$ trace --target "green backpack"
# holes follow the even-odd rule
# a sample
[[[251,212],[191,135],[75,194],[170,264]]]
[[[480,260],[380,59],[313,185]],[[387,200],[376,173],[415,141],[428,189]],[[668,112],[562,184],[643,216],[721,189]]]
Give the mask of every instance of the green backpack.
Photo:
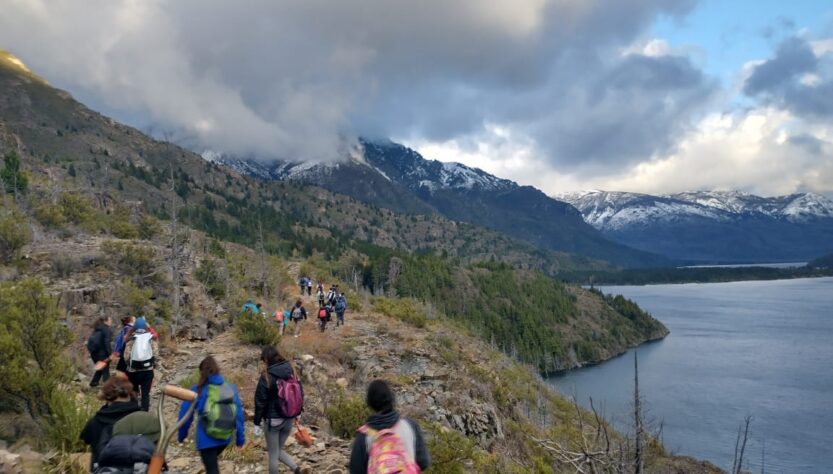
[[[236,425],[237,407],[234,398],[234,389],[229,385],[225,383],[221,385],[208,384],[206,400],[200,417],[204,431],[211,437],[216,439],[227,440],[234,434]]]

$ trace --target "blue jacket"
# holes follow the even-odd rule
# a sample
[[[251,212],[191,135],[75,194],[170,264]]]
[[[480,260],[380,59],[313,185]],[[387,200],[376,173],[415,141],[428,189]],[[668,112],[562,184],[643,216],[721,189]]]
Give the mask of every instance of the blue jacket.
[[[201,450],[221,446],[229,444],[231,440],[222,440],[211,437],[205,432],[198,417],[196,432],[196,449]],[[244,412],[236,385],[230,384],[234,392],[234,400],[237,407],[236,434],[236,445],[240,447],[245,444]],[[192,391],[198,392],[196,403],[195,413],[199,414],[204,408],[207,396],[207,390],[198,391],[196,384],[191,387]],[[179,430],[178,435],[178,442],[183,442],[187,436],[194,417],[193,414]],[[222,375],[211,375],[208,379],[208,384],[221,385],[225,382]],[[179,419],[183,418],[190,406],[192,402],[183,402],[179,414]]]
[[[126,324],[120,330],[116,337],[115,342],[114,352],[121,354],[123,352],[125,344],[125,340],[124,339],[127,332],[132,328],[132,324]]]

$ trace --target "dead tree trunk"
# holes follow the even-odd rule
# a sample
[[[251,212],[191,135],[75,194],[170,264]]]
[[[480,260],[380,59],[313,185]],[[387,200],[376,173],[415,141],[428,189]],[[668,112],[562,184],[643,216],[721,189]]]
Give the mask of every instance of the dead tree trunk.
[[[641,409],[641,403],[639,391],[638,364],[638,359],[636,351],[634,351],[634,412],[635,434],[634,465],[634,472],[637,474],[642,474],[644,466],[644,456],[642,443],[643,439],[643,425]]]
[[[749,426],[753,416],[746,416],[743,424],[739,426],[735,449],[735,457],[733,464],[732,474],[741,474],[745,449],[747,443]]]
[[[172,314],[173,320],[171,325],[172,333],[172,337],[176,336],[179,325],[180,316],[179,279],[179,274],[178,263],[179,259],[178,238],[178,221],[175,182],[172,163],[168,163],[170,168],[172,221],[171,226],[172,240],[170,261],[172,284]]]

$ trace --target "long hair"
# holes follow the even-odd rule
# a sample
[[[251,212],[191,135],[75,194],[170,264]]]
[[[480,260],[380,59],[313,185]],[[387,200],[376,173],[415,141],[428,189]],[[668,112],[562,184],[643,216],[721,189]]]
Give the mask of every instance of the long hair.
[[[269,366],[286,361],[286,359],[278,350],[275,346],[270,345],[263,348],[261,354],[261,360],[263,363],[263,370],[262,375],[267,386],[270,386],[271,382],[268,373]]]
[[[208,382],[208,378],[212,375],[216,375],[220,374],[220,370],[219,366],[213,356],[208,356],[202,360],[199,366],[199,372],[200,374],[198,383],[198,387],[201,388],[205,386]]]

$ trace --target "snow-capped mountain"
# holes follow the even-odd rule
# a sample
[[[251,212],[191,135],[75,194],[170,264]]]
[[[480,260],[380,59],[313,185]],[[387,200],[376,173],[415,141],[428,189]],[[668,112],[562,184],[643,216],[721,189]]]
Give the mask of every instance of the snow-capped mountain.
[[[343,161],[324,163],[260,162],[221,156],[210,152],[202,154],[205,159],[230,167],[241,173],[263,179],[290,180],[317,185],[371,204],[401,212],[419,214],[438,213],[457,221],[468,222],[497,230],[526,241],[545,249],[569,252],[610,261],[625,266],[659,265],[667,263],[667,259],[635,250],[609,240],[583,220],[579,212],[570,205],[552,198],[537,189],[494,176],[482,170],[457,163],[449,163],[426,159],[414,150],[390,141],[375,141],[362,139]]]
[[[700,191],[658,196],[623,192],[586,191],[561,195],[557,197],[575,206],[587,222],[613,239],[641,249],[657,251],[673,258],[730,261],[805,259],[815,257],[833,249],[833,201],[819,194],[803,193],[772,197],[763,197],[736,191]]]

